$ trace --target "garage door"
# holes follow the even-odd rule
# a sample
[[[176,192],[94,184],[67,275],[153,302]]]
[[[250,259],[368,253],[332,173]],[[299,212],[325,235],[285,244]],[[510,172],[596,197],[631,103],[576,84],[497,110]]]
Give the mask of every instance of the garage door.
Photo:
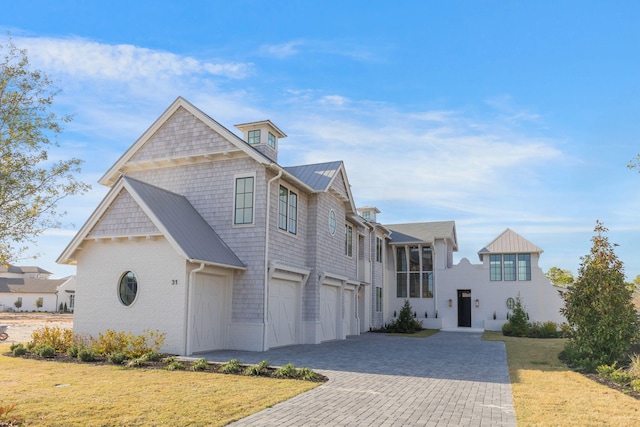
[[[193,291],[194,304],[192,318],[192,352],[198,352],[222,349],[226,348],[226,344],[228,324],[228,316],[225,314],[228,306],[227,297],[227,279],[221,277],[197,274],[195,284]]]
[[[337,331],[337,316],[339,312],[337,311],[338,298],[340,287],[325,285],[320,286],[320,304],[321,326],[321,341],[334,340],[338,338]]]
[[[270,348],[288,345],[296,344],[300,321],[299,296],[300,284],[295,282],[279,281],[273,281],[270,283],[269,294],[269,305],[268,316],[269,330],[268,345]]]
[[[344,310],[343,331],[345,335],[352,335],[355,333],[352,329],[355,325],[355,320],[354,295],[354,291],[346,289],[344,293]]]

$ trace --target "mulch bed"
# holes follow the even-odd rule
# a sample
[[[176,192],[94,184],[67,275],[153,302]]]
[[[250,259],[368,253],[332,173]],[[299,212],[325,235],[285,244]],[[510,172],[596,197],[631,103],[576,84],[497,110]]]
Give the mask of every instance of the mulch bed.
[[[28,352],[21,356],[15,356],[10,352],[2,354],[8,357],[17,357],[41,361],[47,363],[73,363],[89,365],[108,365],[130,369],[153,369],[157,370],[164,369],[166,370],[169,365],[164,359],[172,355],[162,355],[161,360],[155,361],[147,361],[142,365],[131,366],[119,365],[115,365],[109,362],[106,357],[96,357],[94,361],[86,362],[82,361],[75,357],[71,357],[65,353],[57,353],[53,358],[45,358],[38,356],[32,352]],[[234,373],[226,373],[221,371],[222,364],[209,362],[206,370],[198,370],[197,372],[248,376],[250,375],[244,374],[244,370],[251,365],[241,364],[241,368],[240,372]],[[269,367],[258,375],[253,375],[256,376],[283,379],[275,375],[277,370],[275,367]],[[285,379],[294,379],[315,382],[324,382],[329,381],[327,377],[314,371],[318,378],[312,380],[308,379],[291,377]],[[190,371],[194,362],[178,360],[185,368],[175,370]]]

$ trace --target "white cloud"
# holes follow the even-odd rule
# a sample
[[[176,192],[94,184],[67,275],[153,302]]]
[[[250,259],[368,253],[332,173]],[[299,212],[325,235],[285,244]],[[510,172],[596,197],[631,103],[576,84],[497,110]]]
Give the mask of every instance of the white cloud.
[[[296,55],[300,52],[298,47],[303,45],[303,41],[291,41],[284,43],[280,44],[262,45],[259,50],[259,53],[264,56],[270,57],[274,57],[278,59],[282,59]]]
[[[168,52],[149,49],[126,44],[110,45],[79,38],[64,39],[42,38],[21,38],[15,37],[15,44],[26,49],[32,62],[51,73],[65,73],[77,78],[122,81],[135,81],[147,79],[183,78],[193,75],[210,75],[238,79],[246,77],[252,71],[252,65],[244,63],[203,61],[195,58],[182,56]]]

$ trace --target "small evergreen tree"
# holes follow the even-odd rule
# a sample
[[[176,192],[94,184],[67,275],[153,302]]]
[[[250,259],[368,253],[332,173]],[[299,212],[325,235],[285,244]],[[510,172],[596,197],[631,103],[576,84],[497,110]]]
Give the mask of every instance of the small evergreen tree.
[[[22,306],[22,301],[21,299],[17,299],[14,303],[14,306],[19,310]]]
[[[633,289],[625,283],[623,264],[617,257],[605,234],[608,230],[599,220],[594,230],[596,234],[592,239],[593,244],[589,254],[581,258],[578,277],[564,294],[565,304],[561,310],[573,331],[572,336],[565,348],[564,355],[569,363],[586,370],[592,370],[599,365],[612,363],[622,357],[639,338],[639,319],[632,302],[633,296]]]
[[[400,333],[414,333],[422,330],[422,322],[414,318],[412,308],[408,300],[406,300],[401,310],[397,319],[389,325],[388,330],[389,332]]]
[[[508,321],[503,328],[503,335],[519,336],[517,337],[527,336],[530,328],[530,325],[528,320],[528,316],[519,293],[518,292],[513,310],[509,317]]]

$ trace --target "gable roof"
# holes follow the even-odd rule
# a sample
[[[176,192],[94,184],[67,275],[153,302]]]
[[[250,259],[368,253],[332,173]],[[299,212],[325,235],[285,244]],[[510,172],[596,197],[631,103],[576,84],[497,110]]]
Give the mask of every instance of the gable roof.
[[[333,184],[341,177],[344,182],[344,195],[335,190],[334,193],[337,196],[344,202],[347,207],[347,211],[353,220],[359,223],[362,222],[358,217],[350,185],[346,173],[343,161],[333,161],[331,162],[285,167],[282,168],[287,174],[297,180],[311,192],[326,192],[330,191]]]
[[[18,293],[51,293],[55,294],[57,291],[57,287],[67,281],[67,278],[59,279],[44,279],[32,278],[26,277],[28,278],[0,278],[0,293],[5,293],[9,292]]]
[[[73,254],[94,226],[105,213],[122,189],[126,190],[179,254],[190,262],[203,263],[239,269],[245,269],[245,265],[202,217],[184,196],[163,189],[123,175],[113,187],[92,215],[58,259],[57,263],[74,263]]]
[[[483,254],[492,253],[535,253],[539,254],[543,252],[543,250],[520,235],[509,228],[508,228],[479,251],[478,254],[481,258]]]
[[[385,225],[391,232],[390,244],[394,245],[405,244],[416,244],[423,243],[432,244],[437,239],[443,239],[449,241],[452,245],[453,250],[457,252],[457,235],[454,221],[440,221],[438,222],[431,222],[413,223]]]
[[[238,149],[261,164],[269,165],[273,162],[253,147],[248,144],[239,137],[183,98],[179,96],[164,112],[138,139],[116,162],[99,180],[99,183],[108,186],[114,185],[120,175],[124,174],[123,168],[134,156],[153,136],[180,108],[184,109],[224,138]],[[202,153],[203,156],[207,156],[207,153]],[[194,156],[187,156],[191,158]]]

